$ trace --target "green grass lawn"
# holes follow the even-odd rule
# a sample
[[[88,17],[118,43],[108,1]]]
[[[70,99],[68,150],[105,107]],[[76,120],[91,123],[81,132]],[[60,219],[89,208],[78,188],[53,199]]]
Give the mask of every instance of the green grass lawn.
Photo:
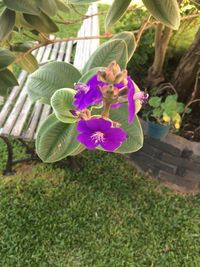
[[[9,177],[1,177],[0,184],[0,266],[19,267],[29,266],[76,267],[144,267],[152,266],[161,267],[200,267],[200,258],[199,254],[200,244],[199,234],[200,230],[200,196],[193,196],[187,197],[175,195],[154,181],[137,172],[126,160],[117,154],[97,152],[86,152],[77,158],[78,168],[69,167],[68,163],[62,168],[55,164],[43,164],[19,165],[16,175]],[[0,152],[3,157],[0,169],[5,161],[5,148],[1,143]],[[15,148],[16,156],[24,153],[16,143]]]
[[[123,157],[110,153],[105,153],[98,151],[86,152],[76,157],[77,167],[72,167],[67,161],[62,167],[58,164],[23,164],[16,166],[16,174],[9,177],[0,176],[0,267],[120,267],[200,267],[200,196],[181,196],[171,192],[157,182],[150,179],[144,174],[140,173]],[[6,147],[0,139],[0,172],[2,173],[6,160]],[[61,37],[74,35],[80,26],[76,24],[75,28],[62,26]],[[24,156],[24,150],[17,141],[13,141],[15,158]]]

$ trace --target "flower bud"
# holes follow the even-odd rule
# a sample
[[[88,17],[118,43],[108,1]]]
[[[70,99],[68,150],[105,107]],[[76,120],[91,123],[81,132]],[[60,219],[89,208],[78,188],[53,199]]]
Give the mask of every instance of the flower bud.
[[[115,75],[121,71],[120,66],[115,62],[117,61],[113,61],[109,64],[108,69]]]
[[[119,72],[116,74],[114,83],[117,83],[115,84],[120,83],[122,82],[125,86],[128,82],[127,79],[127,70],[122,70],[124,71]]]

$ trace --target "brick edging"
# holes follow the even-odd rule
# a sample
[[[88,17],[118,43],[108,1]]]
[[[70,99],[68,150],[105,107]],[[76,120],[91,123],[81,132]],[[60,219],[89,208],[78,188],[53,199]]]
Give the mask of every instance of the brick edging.
[[[179,188],[179,190],[186,192],[192,192],[196,193],[200,192],[200,143],[190,141],[184,138],[174,134],[169,133],[166,138],[162,140],[158,140],[150,138],[146,134],[146,128],[147,126],[145,121],[141,120],[141,122],[145,135],[143,148],[136,152],[129,155],[130,160],[132,161],[142,170],[149,173],[150,176],[159,180],[173,184]]]

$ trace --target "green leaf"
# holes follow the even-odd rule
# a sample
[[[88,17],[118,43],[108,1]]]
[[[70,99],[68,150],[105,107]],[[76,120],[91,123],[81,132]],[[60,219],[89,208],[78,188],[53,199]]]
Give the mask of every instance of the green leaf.
[[[14,61],[15,57],[15,55],[13,53],[6,49],[0,48],[0,70],[3,69],[9,65]]]
[[[161,98],[156,96],[155,97],[151,97],[149,100],[149,105],[155,108],[159,107],[161,103]]]
[[[91,69],[87,72],[85,73],[84,74],[80,79],[78,82],[85,83],[87,83],[90,78],[95,75],[96,75],[99,69],[99,67]]]
[[[177,100],[177,95],[170,95],[166,97],[165,102],[165,103],[169,103],[173,101],[176,102]]]
[[[41,12],[39,16],[28,14],[24,14],[24,18],[33,28],[39,32],[48,33],[53,33],[58,31],[59,29],[58,27],[50,17],[45,14],[46,13]]]
[[[125,12],[129,6],[131,2],[131,0],[114,0],[114,1],[108,12],[106,17],[105,24],[106,31],[108,31],[116,21],[120,19],[120,18]]]
[[[19,52],[25,52],[29,50],[34,46],[34,42],[28,41],[27,42],[19,43],[15,43],[12,47],[12,51]]]
[[[40,9],[39,8],[36,0],[3,0],[4,4],[10,9],[15,11],[19,11],[24,13],[36,15],[40,13]]]
[[[76,92],[74,89],[64,88],[61,89],[57,90],[53,95],[51,99],[51,105],[58,120],[59,120],[65,123],[73,123],[77,121],[77,118],[73,116],[71,112],[69,111],[75,109],[75,107],[72,103],[74,99],[74,96]]]
[[[121,40],[113,40],[106,42],[102,45],[96,49],[96,50],[91,56],[88,61],[85,65],[83,72],[84,73],[93,68],[98,67],[106,67],[114,60],[120,65],[121,69],[125,69],[128,60],[128,56],[127,47],[125,41]]]
[[[179,28],[180,24],[180,20],[179,7],[177,1],[178,0],[164,0],[166,1],[160,0],[142,0],[144,4],[151,14],[162,23],[168,27],[173,29],[176,30]]]
[[[29,73],[31,73],[37,70],[39,67],[38,63],[35,57],[31,54],[22,54],[21,57],[20,61],[17,62],[17,63],[21,68],[25,70]]]
[[[69,6],[66,4],[61,0],[55,0],[57,7],[58,10],[63,12],[68,13],[70,10]]]
[[[33,74],[29,75],[27,82],[27,90],[30,97],[32,101],[35,101],[42,98],[43,102],[48,104],[50,103],[50,99],[54,93],[56,91],[61,88],[73,88],[75,83],[80,79],[81,75],[79,71],[72,65],[68,63],[62,62],[53,62],[49,63],[46,63],[48,64],[42,66],[36,71]]]
[[[115,152],[118,153],[130,153],[135,152],[140,149],[143,145],[143,134],[141,126],[139,121],[137,115],[136,115],[132,124],[128,124],[128,116],[127,105],[125,105],[117,109],[112,109],[110,115],[111,119],[120,123],[121,124],[120,128],[121,128],[127,133],[128,137],[122,144]]]
[[[7,38],[10,33],[12,32],[15,22],[15,12],[6,8],[5,8],[1,14],[0,19],[0,41],[1,41]]]
[[[38,0],[38,5],[41,10],[47,15],[49,16],[53,16],[56,15],[57,11],[57,5],[55,1],[56,0]]]
[[[167,115],[171,118],[175,117],[177,113],[176,108],[175,110],[170,108],[171,107],[167,107],[165,110],[166,115]]]
[[[17,80],[10,70],[6,69],[0,71],[0,95],[5,95],[7,91],[7,89],[16,85],[18,85],[18,81]]]
[[[80,144],[76,139],[77,133],[76,128],[76,124],[69,124],[63,123],[58,120],[54,114],[51,114],[44,122],[41,126],[37,134],[36,143],[36,151],[39,157],[45,162],[55,162],[60,160],[74,153],[79,148]]]
[[[127,46],[128,56],[128,61],[130,60],[134,53],[136,46],[135,42],[136,42],[134,34],[132,32],[124,31],[126,32],[122,32],[115,35],[111,38],[111,40],[120,39],[125,41]]]
[[[185,109],[185,105],[182,103],[178,102],[177,105],[177,112],[179,113],[183,113]]]
[[[16,18],[15,23],[16,27],[20,28],[23,27],[24,29],[33,30],[33,26],[28,23],[24,18],[23,13],[19,12],[16,12]]]
[[[163,112],[161,108],[157,107],[159,108],[155,108],[153,111],[153,116],[157,118],[161,116]]]

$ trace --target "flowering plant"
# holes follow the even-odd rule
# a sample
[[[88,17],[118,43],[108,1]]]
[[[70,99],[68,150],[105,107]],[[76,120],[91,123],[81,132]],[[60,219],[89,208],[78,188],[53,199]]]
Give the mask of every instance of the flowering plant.
[[[177,101],[177,95],[168,95],[164,100],[163,97],[155,96],[151,97],[149,100],[149,104],[152,109],[151,114],[151,116],[155,119],[157,123],[166,125],[170,125],[174,127],[174,128],[178,130],[180,128],[181,124],[181,115],[185,110],[185,105],[182,103]]]
[[[140,109],[147,97],[137,86],[128,74],[126,69],[126,65],[132,54],[134,48],[131,41],[135,37],[130,33],[125,33],[127,43],[121,39],[114,39],[107,42],[98,48],[90,58],[83,69],[82,73],[69,63],[61,62],[52,62],[42,66],[39,69],[29,76],[27,85],[29,97],[34,101],[38,100],[51,105],[53,112],[43,123],[39,129],[36,140],[36,150],[40,158],[46,162],[52,162],[57,161],[68,156],[73,156],[78,154],[85,149],[99,149],[110,152],[123,153],[130,153],[139,150],[143,143],[143,136],[142,129],[136,114]]]

